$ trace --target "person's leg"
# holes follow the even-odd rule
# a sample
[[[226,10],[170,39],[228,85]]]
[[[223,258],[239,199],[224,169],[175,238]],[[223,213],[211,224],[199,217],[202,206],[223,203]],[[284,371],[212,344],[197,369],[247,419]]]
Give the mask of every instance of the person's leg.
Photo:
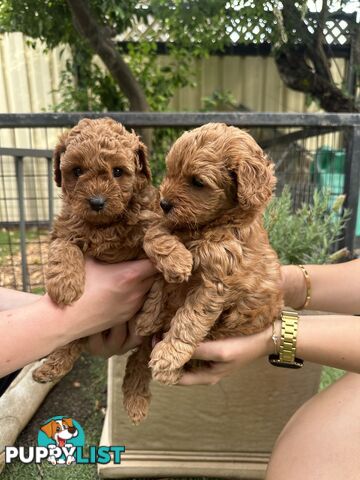
[[[283,430],[276,443],[267,470],[266,480],[360,480],[360,374],[349,373],[305,403],[293,416]]]

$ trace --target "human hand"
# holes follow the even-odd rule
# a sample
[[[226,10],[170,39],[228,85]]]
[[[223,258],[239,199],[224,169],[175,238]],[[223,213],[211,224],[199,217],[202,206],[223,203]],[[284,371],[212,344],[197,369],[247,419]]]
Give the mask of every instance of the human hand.
[[[211,361],[210,365],[197,369],[193,372],[185,372],[179,381],[177,385],[213,385],[218,383],[222,378],[230,375],[236,370],[246,365],[263,356],[268,355],[274,351],[274,345],[272,339],[272,327],[270,326],[265,330],[256,334],[213,341],[202,342],[196,350],[192,358],[202,360]]]
[[[48,296],[44,296],[44,301],[51,303],[53,309],[55,306],[57,319],[63,326],[66,343],[82,337],[86,337],[106,330],[117,325],[122,325],[126,328],[126,322],[132,318],[142,305],[145,296],[153,282],[157,271],[149,260],[130,261],[117,264],[104,264],[88,258],[85,265],[86,273],[86,279],[84,293],[73,305],[60,308],[52,302]],[[122,339],[127,342],[127,335],[126,330],[119,327],[108,340],[112,345]]]
[[[86,346],[87,352],[95,356],[100,356],[107,359],[115,355],[121,355],[134,348],[142,343],[143,338],[135,334],[135,323],[134,319],[132,319],[125,324],[121,324],[111,328],[111,329],[87,337]]]

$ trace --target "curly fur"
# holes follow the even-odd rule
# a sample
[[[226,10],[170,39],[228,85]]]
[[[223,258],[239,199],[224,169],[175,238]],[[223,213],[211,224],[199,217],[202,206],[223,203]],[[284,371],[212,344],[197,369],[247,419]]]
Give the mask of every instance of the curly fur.
[[[109,118],[96,120],[83,119],[71,130],[62,134],[54,152],[54,172],[56,184],[62,188],[62,205],[61,212],[54,223],[49,250],[49,260],[46,273],[46,290],[54,302],[61,306],[71,304],[83,294],[85,281],[85,254],[108,263],[112,263],[144,257],[143,246],[144,233],[149,223],[154,221],[155,211],[158,207],[158,193],[151,183],[151,175],[145,146],[134,132],[130,133],[120,124]],[[72,369],[74,363],[83,350],[84,342],[76,341],[53,352],[33,374],[34,379],[39,382],[48,382],[62,377]],[[101,195],[106,201],[104,208],[98,212],[92,209],[88,199]],[[114,176],[115,167],[120,172],[120,176]]]
[[[159,222],[150,227],[145,234],[144,249],[149,257],[163,274],[165,278],[156,280],[137,320],[137,332],[147,336],[157,333],[162,339],[153,349],[150,355],[151,376],[164,384],[173,384],[177,382],[184,366],[190,360],[197,345],[205,339],[216,339],[239,335],[249,335],[263,330],[277,318],[283,305],[280,287],[280,271],[277,256],[269,244],[267,234],[263,227],[263,212],[275,186],[273,167],[253,138],[242,130],[222,124],[211,123],[183,134],[174,144],[166,158],[167,174],[160,188],[161,198],[173,207]],[[144,405],[144,395],[138,404],[140,420],[146,415],[148,404]],[[194,363],[189,363],[186,368],[196,367]],[[150,381],[143,376],[139,381]]]

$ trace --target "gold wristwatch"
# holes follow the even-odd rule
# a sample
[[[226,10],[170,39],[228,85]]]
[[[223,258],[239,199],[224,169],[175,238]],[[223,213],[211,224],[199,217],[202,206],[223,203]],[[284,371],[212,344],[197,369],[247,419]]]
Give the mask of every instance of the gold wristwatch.
[[[303,367],[303,360],[296,357],[296,347],[298,324],[299,315],[297,312],[289,311],[282,311],[281,316],[281,335],[279,353],[269,355],[269,361],[272,365],[280,367],[297,369]]]

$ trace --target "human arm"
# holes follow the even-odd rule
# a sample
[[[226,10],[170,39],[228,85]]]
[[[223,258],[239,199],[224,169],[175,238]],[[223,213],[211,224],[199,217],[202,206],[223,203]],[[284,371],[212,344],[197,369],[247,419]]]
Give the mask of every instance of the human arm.
[[[136,335],[134,325],[134,319],[130,319],[127,326],[123,323],[101,332],[96,333],[87,337],[86,349],[89,354],[109,358],[114,355],[119,355],[125,352],[141,343],[141,338]],[[6,310],[22,307],[32,304],[38,300],[40,296],[36,294],[0,287],[0,312]]]
[[[340,313],[355,314],[360,313],[360,258],[346,263],[327,265],[306,265],[306,269],[311,279],[311,298],[307,309]],[[282,279],[284,290],[285,305],[295,308],[301,307],[304,303],[306,296],[306,284],[303,272],[298,266],[292,265],[288,265],[281,268]]]
[[[54,304],[50,298],[46,295],[29,304],[0,312],[0,377],[48,354],[57,348],[79,338],[85,337],[108,329],[117,324],[123,325],[124,345],[128,337],[126,322],[131,318],[141,306],[145,294],[149,289],[153,281],[153,276],[156,270],[148,260],[143,260],[118,264],[101,264],[89,258],[86,263],[86,281],[84,293],[79,300],[70,306],[60,307]],[[117,339],[121,340],[122,336],[118,335]]]
[[[297,341],[296,356],[307,361],[355,372],[360,374],[360,318],[353,316],[329,315],[300,316]],[[247,365],[257,359],[274,353],[274,345],[271,338],[272,334],[272,327],[254,335],[232,338],[210,342],[203,342],[196,350],[193,358],[210,361],[211,365],[193,373],[185,373],[179,382],[180,385],[204,384],[216,384],[222,378],[231,374],[237,369]],[[280,331],[280,322],[277,322],[276,329]]]
[[[14,290],[7,288],[0,287],[0,312],[7,310],[32,304],[33,303],[40,298],[39,295],[34,294],[26,292]]]
[[[296,356],[304,360],[360,373],[360,318],[348,315],[314,315],[305,316],[301,315],[299,322]],[[222,377],[230,374],[233,370],[250,363],[256,359],[274,353],[274,345],[272,341],[272,327],[260,333],[245,337],[239,337],[211,342],[203,342],[195,352],[195,358],[211,361],[211,366],[195,373],[185,373],[179,383],[185,385],[202,383],[206,384],[217,383]],[[360,283],[360,260],[355,260],[344,264],[328,265],[311,265],[306,267],[311,279],[311,299],[309,308],[313,309],[346,313],[352,313],[360,311],[359,293]],[[295,308],[303,305],[306,295],[306,285],[303,273],[297,266],[283,266],[281,270],[284,296],[286,305]],[[281,324],[278,320],[274,325],[279,337]]]

